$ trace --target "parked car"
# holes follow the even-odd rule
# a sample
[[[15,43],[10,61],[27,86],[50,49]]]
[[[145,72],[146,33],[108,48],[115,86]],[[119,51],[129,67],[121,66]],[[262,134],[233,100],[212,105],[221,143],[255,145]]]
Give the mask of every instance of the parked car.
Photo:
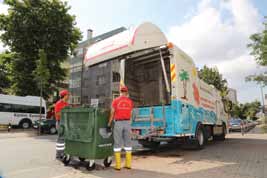
[[[247,125],[248,129],[251,129],[255,127],[256,125],[257,124],[253,121],[249,120],[248,121]]]
[[[243,121],[242,120],[238,118],[239,119],[234,119],[232,118],[229,123],[229,131],[241,131],[241,125]]]
[[[41,121],[39,120],[35,121],[33,125],[34,128],[37,129],[40,127],[41,127],[41,133],[57,134],[55,133],[57,133],[56,124],[56,120],[54,119],[42,119]]]

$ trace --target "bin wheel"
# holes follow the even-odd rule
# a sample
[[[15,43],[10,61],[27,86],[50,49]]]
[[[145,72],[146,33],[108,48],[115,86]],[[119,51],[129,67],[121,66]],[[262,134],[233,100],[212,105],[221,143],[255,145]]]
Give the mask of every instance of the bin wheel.
[[[79,160],[82,162],[86,161],[85,160],[85,158],[79,157]]]
[[[90,163],[90,161],[89,161],[86,166],[86,168],[88,171],[92,171],[96,168],[96,164],[94,162],[91,166]]]
[[[62,162],[63,162],[65,166],[69,165],[69,164],[71,160],[71,159],[70,155],[67,154],[63,156]]]
[[[105,158],[103,162],[104,166],[106,167],[110,167],[111,163],[112,165],[112,160],[110,159],[109,161],[109,158]]]

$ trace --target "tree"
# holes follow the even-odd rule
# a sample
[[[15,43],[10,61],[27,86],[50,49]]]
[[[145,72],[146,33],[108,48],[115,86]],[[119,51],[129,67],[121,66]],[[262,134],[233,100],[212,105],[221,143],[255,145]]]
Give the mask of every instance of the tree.
[[[32,79],[36,78],[37,61],[39,58],[39,50],[42,49],[45,51],[47,58],[47,64],[50,75],[48,80],[49,84],[44,86],[44,96],[47,96],[53,92],[61,81],[64,80],[66,71],[61,68],[61,63],[65,61],[70,53],[75,47],[81,37],[79,29],[75,27],[75,17],[69,14],[68,12],[70,8],[66,2],[62,2],[58,0],[6,0],[3,2],[10,6],[9,7],[8,15],[0,14],[0,31],[3,32],[0,37],[3,43],[8,46],[11,51],[16,53],[18,57],[13,63],[13,74],[12,89],[15,94],[20,95],[39,95],[38,82]]]
[[[250,43],[247,45],[250,50],[251,48],[251,55],[254,56],[255,60],[259,65],[263,66],[267,66],[267,17],[265,17],[264,28],[264,30],[263,31],[259,33],[253,34],[250,37],[251,43]],[[246,81],[254,81],[258,83],[259,84],[263,84],[265,87],[267,84],[267,76],[263,74],[258,74],[260,75],[251,75],[246,77]]]
[[[45,52],[43,49],[39,50],[39,60],[37,62],[37,66],[34,72],[36,77],[35,79],[39,82],[40,98],[40,115],[39,120],[41,124],[42,112],[42,107],[43,103],[42,102],[43,94],[43,90],[44,86],[48,85],[49,84],[48,82],[50,75],[48,68],[47,61],[47,57]],[[41,134],[41,127],[39,127],[39,134]]]
[[[8,91],[7,91],[11,84],[11,61],[14,56],[14,54],[7,52],[3,52],[5,53],[0,54],[0,93],[8,93]]]
[[[260,105],[261,105],[259,101],[255,101],[253,102],[242,104],[234,104],[232,109],[231,112],[231,116],[237,118],[245,119],[249,118],[254,120],[258,119],[256,118],[256,114],[260,111]]]
[[[244,106],[244,110],[243,110],[245,118],[247,118],[251,119],[256,120],[256,115],[260,110],[261,103],[258,101],[253,101],[255,102],[245,103]]]
[[[242,110],[240,106],[240,104],[233,104],[232,111],[231,109],[230,115],[235,118],[242,118]]]
[[[226,92],[228,88],[227,85],[227,81],[225,78],[224,80],[221,74],[220,74],[217,68],[210,68],[205,65],[202,69],[199,70],[198,74],[200,78],[208,84],[213,85],[216,89],[220,91],[222,95],[225,95],[225,90]]]
[[[49,72],[47,61],[47,57],[45,52],[43,49],[39,50],[39,60],[37,62],[37,66],[35,70],[34,69],[35,79],[39,84],[38,87],[40,91],[40,96],[42,97],[43,95],[42,90],[43,92],[43,88],[48,88],[50,75],[50,70]]]

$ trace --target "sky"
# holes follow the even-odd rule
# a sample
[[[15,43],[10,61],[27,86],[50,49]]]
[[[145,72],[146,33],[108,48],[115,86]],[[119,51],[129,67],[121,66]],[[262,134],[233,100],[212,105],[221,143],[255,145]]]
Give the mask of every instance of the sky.
[[[242,103],[257,100],[261,101],[260,88],[254,83],[245,82],[245,76],[252,74],[258,74],[266,70],[267,68],[258,66],[255,62],[252,56],[249,55],[249,50],[246,46],[249,42],[249,36],[254,33],[260,32],[263,28],[262,22],[267,13],[266,9],[267,5],[267,0],[163,0],[70,0],[66,0],[71,7],[70,13],[76,16],[77,25],[83,33],[85,40],[87,28],[93,29],[93,36],[101,34],[122,26],[128,28],[136,26],[143,22],[151,22],[159,27],[165,34],[170,42],[174,43],[192,57],[199,68],[205,65],[212,67],[217,67],[220,73],[227,79],[229,87],[236,89],[237,93],[238,101]],[[0,0],[0,13],[7,13],[7,7],[2,4]],[[0,41],[0,51],[4,49]],[[267,93],[267,88],[265,88],[263,93]]]

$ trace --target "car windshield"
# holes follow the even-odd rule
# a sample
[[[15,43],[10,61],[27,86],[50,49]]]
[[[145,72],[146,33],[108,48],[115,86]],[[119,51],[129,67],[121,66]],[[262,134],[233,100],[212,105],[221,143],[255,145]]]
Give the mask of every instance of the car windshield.
[[[232,124],[240,124],[241,122],[241,120],[239,119],[234,119],[229,122]]]

